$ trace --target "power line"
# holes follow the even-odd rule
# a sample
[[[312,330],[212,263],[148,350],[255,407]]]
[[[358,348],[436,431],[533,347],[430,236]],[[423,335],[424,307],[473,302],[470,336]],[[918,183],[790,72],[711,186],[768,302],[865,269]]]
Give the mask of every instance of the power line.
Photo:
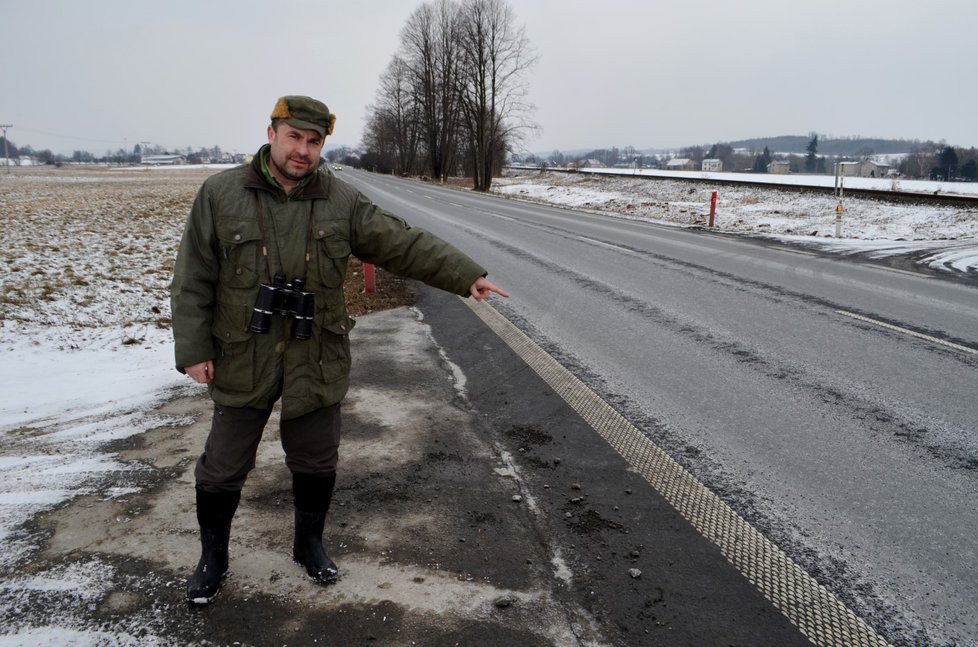
[[[21,130],[28,133],[41,134],[60,138],[102,143],[115,144],[124,143],[124,140],[108,140],[67,135],[40,130],[21,127]]]

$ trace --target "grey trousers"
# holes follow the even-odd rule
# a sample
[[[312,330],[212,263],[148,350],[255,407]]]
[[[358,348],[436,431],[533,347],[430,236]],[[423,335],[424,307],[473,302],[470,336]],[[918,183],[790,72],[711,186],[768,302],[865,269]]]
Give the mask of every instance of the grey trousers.
[[[241,489],[249,473],[255,466],[255,459],[264,428],[273,409],[238,408],[215,405],[211,427],[203,452],[197,462],[195,470],[196,486],[206,491],[216,492]],[[316,410],[298,418],[282,421],[280,427],[281,443],[285,453],[285,463],[293,473],[325,475],[336,471],[341,428],[340,403]]]

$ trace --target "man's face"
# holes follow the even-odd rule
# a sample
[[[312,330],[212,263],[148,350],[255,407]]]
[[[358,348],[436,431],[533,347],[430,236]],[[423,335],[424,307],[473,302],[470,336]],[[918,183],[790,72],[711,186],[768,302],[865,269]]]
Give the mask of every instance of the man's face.
[[[295,182],[312,172],[318,165],[324,140],[317,131],[298,129],[284,123],[279,123],[277,130],[268,126],[268,140],[270,144],[270,159],[273,169],[290,181]]]

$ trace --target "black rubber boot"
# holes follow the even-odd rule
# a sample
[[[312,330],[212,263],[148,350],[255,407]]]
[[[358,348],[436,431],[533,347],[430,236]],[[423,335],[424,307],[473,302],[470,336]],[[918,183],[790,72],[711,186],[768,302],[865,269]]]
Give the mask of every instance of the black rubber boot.
[[[324,475],[314,475],[293,473],[293,490],[295,506],[295,534],[293,548],[293,560],[304,566],[309,577],[320,584],[332,584],[338,579],[338,569],[326,554],[322,542],[323,530],[335,483],[335,473]]]
[[[236,510],[240,497],[240,491],[209,492],[196,488],[198,522],[200,526],[201,556],[194,572],[187,584],[187,601],[192,606],[205,606],[218,594],[223,578],[228,571],[229,561],[228,551],[231,521]]]

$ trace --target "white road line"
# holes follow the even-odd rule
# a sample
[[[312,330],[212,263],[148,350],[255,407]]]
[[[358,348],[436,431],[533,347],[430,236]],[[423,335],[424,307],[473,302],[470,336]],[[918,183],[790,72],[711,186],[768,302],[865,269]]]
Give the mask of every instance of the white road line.
[[[776,247],[777,250],[780,251],[798,255],[813,257],[818,255],[816,253],[807,251],[799,250],[791,248],[783,247]]]
[[[575,236],[576,239],[586,243],[592,244],[603,247],[620,252],[628,254],[636,255],[635,250],[629,249],[619,245],[584,236]]]
[[[843,310],[835,310],[836,313],[858,320],[911,336],[960,351],[978,356],[978,350],[950,342],[931,336],[880,321]]]
[[[874,264],[866,264],[867,267],[892,272],[898,273],[919,278],[928,279],[932,278],[931,276],[911,271]]]

